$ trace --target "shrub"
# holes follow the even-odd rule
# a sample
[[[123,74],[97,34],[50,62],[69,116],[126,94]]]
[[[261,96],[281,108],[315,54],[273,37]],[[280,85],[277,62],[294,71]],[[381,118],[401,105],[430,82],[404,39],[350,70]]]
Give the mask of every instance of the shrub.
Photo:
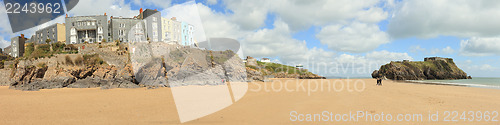
[[[74,64],[71,58],[67,55],[65,57],[65,64],[68,65],[74,65]]]
[[[3,69],[4,68],[5,60],[2,60],[0,63],[0,69]]]
[[[38,68],[43,68],[47,67],[47,64],[43,62],[39,63],[37,65]]]
[[[34,45],[33,43],[27,43],[25,47],[25,50],[24,57],[30,57],[34,50],[35,50]]]
[[[83,56],[84,64],[91,66],[97,65],[101,65],[105,63],[103,59],[100,58],[98,54],[86,55],[88,54],[84,55]]]
[[[31,54],[31,57],[36,59],[41,58],[48,57],[52,55],[51,51],[50,53],[50,48],[51,46],[47,44],[41,44],[40,46],[39,44]]]
[[[78,48],[72,44],[66,46],[71,50],[78,50]]]
[[[54,51],[58,52],[63,51],[66,46],[66,44],[64,43],[58,42],[54,42],[56,43],[51,44]]]
[[[119,46],[120,45],[120,41],[119,40],[115,40],[116,46]]]
[[[74,61],[74,65],[80,65],[84,64],[84,58],[80,56],[78,56]]]

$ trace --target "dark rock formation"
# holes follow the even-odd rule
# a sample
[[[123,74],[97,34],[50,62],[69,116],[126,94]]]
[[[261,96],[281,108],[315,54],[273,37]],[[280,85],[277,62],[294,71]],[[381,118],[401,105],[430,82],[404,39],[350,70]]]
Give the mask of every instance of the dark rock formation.
[[[440,79],[465,79],[469,78],[466,73],[456,66],[452,58],[429,57],[431,58],[425,58],[425,61],[406,61],[408,60],[402,61],[393,61],[388,64],[384,65],[378,70],[376,70],[371,74],[373,78],[381,77],[385,77],[389,79],[398,80],[417,80]]]

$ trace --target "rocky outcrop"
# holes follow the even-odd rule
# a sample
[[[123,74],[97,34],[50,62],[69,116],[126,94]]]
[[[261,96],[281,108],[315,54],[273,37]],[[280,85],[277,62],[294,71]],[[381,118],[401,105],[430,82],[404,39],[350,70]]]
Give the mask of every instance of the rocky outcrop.
[[[430,58],[426,58],[425,61],[393,61],[388,64],[384,65],[378,70],[376,70],[371,74],[373,78],[384,77],[394,80],[428,80],[433,79],[431,80],[438,79],[466,79],[471,77],[467,75],[464,71],[457,67],[452,58],[446,58],[432,57]]]
[[[25,90],[30,91],[36,91],[42,89],[62,88],[66,87],[73,88],[87,88],[100,87],[104,89],[111,88],[135,88],[140,87],[136,84],[132,74],[130,65],[126,65],[125,67],[119,68],[109,65],[76,66],[47,65],[33,66],[29,60],[25,60],[20,62],[14,69],[11,69],[11,75],[8,75],[9,83],[11,89]]]

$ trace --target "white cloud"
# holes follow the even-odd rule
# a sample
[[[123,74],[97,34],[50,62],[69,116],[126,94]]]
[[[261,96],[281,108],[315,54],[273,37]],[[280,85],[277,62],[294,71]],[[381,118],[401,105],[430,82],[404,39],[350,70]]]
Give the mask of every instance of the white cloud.
[[[434,55],[437,54],[452,54],[456,51],[453,49],[449,46],[448,46],[442,49],[435,48],[430,51],[430,54]]]
[[[158,7],[156,8],[160,11],[164,9],[166,9],[171,6],[171,4],[172,0],[134,0],[133,3],[140,6],[149,6]]]
[[[375,51],[368,53],[364,56],[358,55],[342,54],[337,56],[333,58],[334,60],[325,67],[321,67],[318,69],[314,69],[328,76],[342,76],[365,77],[369,77],[372,72],[379,69],[381,65],[387,64],[391,61],[413,60],[413,58],[406,53],[389,52],[389,51],[384,50],[382,51]]]
[[[216,0],[207,0],[207,3],[213,5],[218,3],[218,1]]]
[[[441,52],[445,54],[452,54],[456,51],[453,49],[449,46],[446,46],[448,47],[442,49]]]
[[[2,49],[10,45],[10,41],[8,41],[4,40],[3,36],[0,36],[0,48],[2,48]]]
[[[69,11],[69,15],[79,16],[96,15],[102,15],[107,12],[108,18],[111,16],[115,16],[131,17],[136,16],[140,13],[139,12],[138,10],[132,10],[130,4],[131,3],[127,3],[123,0],[88,0],[84,1],[80,1],[73,9]]]
[[[498,68],[489,64],[482,64],[480,63],[485,61],[475,60],[474,62],[471,60],[466,60],[464,61],[456,61],[457,66],[463,70],[474,78],[474,76],[489,77],[497,77],[498,75],[498,73],[494,71],[498,70]],[[480,64],[477,64],[478,63]]]
[[[483,38],[479,37],[473,37],[467,40],[462,40],[460,44],[460,54],[466,56],[483,56],[500,55],[500,37],[487,37]]]
[[[198,3],[197,5],[202,23],[204,29],[207,37],[223,37],[228,38],[239,39],[246,35],[247,34],[251,32],[249,31],[241,30],[239,25],[231,21],[229,16],[214,11],[210,8],[202,4]]]
[[[441,49],[437,48],[433,48],[428,50],[425,48],[423,48],[419,45],[415,45],[417,46],[412,46],[409,48],[409,52],[415,53],[418,54],[432,54],[430,55],[442,54],[447,55],[455,53],[455,50],[449,46],[446,47]]]
[[[321,26],[335,24],[347,24],[353,20],[357,20],[366,23],[376,23],[387,18],[389,14],[377,5],[382,2],[378,0],[367,1],[359,0],[336,0],[338,1],[324,0],[307,1],[299,0],[224,0],[223,2],[226,4],[228,9],[234,12],[232,19],[239,24],[244,24],[242,29],[254,29],[263,26],[267,15],[271,13],[275,14],[285,22],[290,25],[290,29],[293,31],[301,30],[309,27],[313,25],[317,26]]]
[[[378,47],[379,45],[384,44],[390,42],[387,34],[379,29],[377,25],[373,24],[369,24],[354,22],[351,24],[346,26],[338,25],[332,25],[324,27],[321,30],[316,36],[322,43],[328,45],[329,49],[339,51],[361,53],[370,51]]]
[[[471,37],[477,36],[480,37],[488,37],[500,34],[500,16],[495,16],[500,14],[500,1],[492,0],[479,0],[475,1],[463,0],[407,0],[405,1],[399,2],[396,8],[388,26],[388,33],[395,38],[406,38],[415,36],[421,38],[431,38],[439,36],[448,36]]]
[[[168,8],[161,11],[162,15],[162,17],[170,19],[172,17],[176,17],[178,21],[180,21],[185,22],[194,26],[194,37],[196,41],[201,42],[206,40],[206,36],[204,26],[200,17],[200,12],[198,8],[198,6],[204,6],[202,5],[197,5],[194,1],[190,1],[182,4],[178,4]]]
[[[372,60],[379,61],[381,63],[387,63],[391,61],[395,61],[410,60],[410,61],[414,59],[406,53],[402,53],[390,52],[386,50],[382,50],[384,51],[376,51],[369,53],[366,54],[366,56],[367,58]]]
[[[485,71],[490,70],[491,71],[495,69],[496,68],[488,64],[484,64],[482,65],[481,65],[479,69]]]
[[[409,50],[410,52],[415,53],[419,53],[427,51],[426,50],[426,49],[421,47],[420,45],[415,45],[417,46],[411,46]]]

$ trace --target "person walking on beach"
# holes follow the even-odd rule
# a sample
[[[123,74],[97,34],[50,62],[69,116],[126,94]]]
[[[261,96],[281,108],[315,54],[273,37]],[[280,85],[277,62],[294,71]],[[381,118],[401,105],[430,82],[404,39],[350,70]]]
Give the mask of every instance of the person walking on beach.
[[[382,78],[381,77],[377,77],[377,84],[375,85],[379,85],[382,86]]]

